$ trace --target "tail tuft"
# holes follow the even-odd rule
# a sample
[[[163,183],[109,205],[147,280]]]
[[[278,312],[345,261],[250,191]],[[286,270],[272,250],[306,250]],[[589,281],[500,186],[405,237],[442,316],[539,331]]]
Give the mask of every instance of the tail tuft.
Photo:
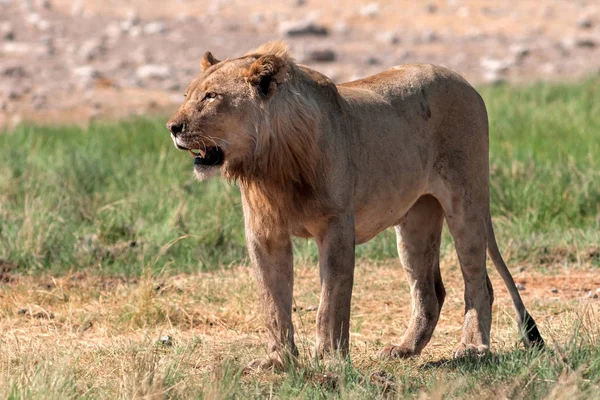
[[[545,347],[545,343],[537,327],[535,322],[531,316],[526,311],[525,315],[525,319],[521,325],[521,330],[524,344],[528,348],[534,348],[541,349]]]

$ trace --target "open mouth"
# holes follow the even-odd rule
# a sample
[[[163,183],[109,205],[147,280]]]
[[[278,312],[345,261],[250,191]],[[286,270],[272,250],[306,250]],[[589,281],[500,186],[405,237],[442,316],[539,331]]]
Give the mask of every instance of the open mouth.
[[[217,146],[212,147],[207,147],[204,149],[196,151],[190,149],[188,150],[194,158],[194,165],[213,166],[217,166],[222,164],[224,160],[224,154],[221,148]]]

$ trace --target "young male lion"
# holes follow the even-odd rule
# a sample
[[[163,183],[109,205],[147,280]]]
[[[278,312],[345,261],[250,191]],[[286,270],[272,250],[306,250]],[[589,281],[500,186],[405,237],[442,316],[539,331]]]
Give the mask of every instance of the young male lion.
[[[247,246],[256,275],[270,339],[268,357],[255,365],[265,367],[282,364],[288,355],[297,355],[292,322],[293,260],[290,235],[317,239],[322,294],[317,314],[317,352],[319,356],[336,351],[347,354],[349,343],[349,326],[356,244],[366,242],[388,227],[395,227],[400,258],[410,284],[413,309],[408,329],[398,345],[386,345],[378,355],[387,358],[417,356],[430,339],[439,317],[445,294],[439,266],[440,239],[444,218],[454,239],[465,283],[465,320],[460,342],[452,354],[457,358],[472,352],[483,353],[489,350],[493,291],[486,269],[486,249],[509,290],[525,344],[542,346],[543,341],[533,320],[527,312],[497,246],[491,222],[489,192],[488,127],[486,108],[480,96],[462,77],[442,67],[420,64],[399,66],[362,80],[337,85],[319,72],[295,63],[282,42],[266,44],[240,58],[220,62],[207,52],[202,60],[202,73],[189,85],[184,103],[167,124],[176,148],[193,153],[195,175],[202,180],[220,171],[225,178],[239,182],[242,194]]]

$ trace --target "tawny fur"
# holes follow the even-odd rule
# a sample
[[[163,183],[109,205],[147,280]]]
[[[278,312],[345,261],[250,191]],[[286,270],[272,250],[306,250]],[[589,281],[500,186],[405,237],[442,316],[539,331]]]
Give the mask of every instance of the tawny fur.
[[[255,270],[269,334],[269,355],[259,366],[280,365],[296,354],[291,317],[293,278],[291,235],[317,239],[322,292],[317,317],[317,354],[348,351],[355,244],[367,242],[385,228],[396,227],[399,255],[411,287],[413,311],[408,329],[398,345],[388,345],[379,353],[383,357],[406,357],[419,354],[431,337],[446,296],[439,268],[439,250],[442,225],[445,219],[453,236],[465,280],[465,325],[454,356],[489,351],[493,291],[485,268],[486,248],[509,290],[526,345],[543,345],[542,339],[524,305],[498,249],[492,227],[489,203],[488,125],[486,107],[477,92],[461,76],[441,67],[422,64],[399,66],[367,78],[337,86],[325,76],[292,60],[284,43],[276,42],[264,45],[240,58],[220,62],[208,52],[202,62],[203,71],[188,87],[186,100],[167,124],[186,127],[172,137],[179,148],[198,149],[217,145],[225,154],[222,167],[196,166],[195,173],[202,180],[220,170],[225,178],[240,183],[249,255]]]

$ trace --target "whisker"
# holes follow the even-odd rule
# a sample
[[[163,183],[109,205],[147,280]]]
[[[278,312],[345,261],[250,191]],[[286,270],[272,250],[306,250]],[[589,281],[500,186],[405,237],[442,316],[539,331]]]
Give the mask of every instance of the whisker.
[[[215,140],[212,136],[206,136],[207,139],[210,139],[215,146],[218,147],[218,145]]]
[[[228,145],[231,143],[225,139],[221,138],[216,138],[211,136],[207,136],[207,138],[211,139],[216,146],[218,146],[217,140],[221,143],[223,143]]]

